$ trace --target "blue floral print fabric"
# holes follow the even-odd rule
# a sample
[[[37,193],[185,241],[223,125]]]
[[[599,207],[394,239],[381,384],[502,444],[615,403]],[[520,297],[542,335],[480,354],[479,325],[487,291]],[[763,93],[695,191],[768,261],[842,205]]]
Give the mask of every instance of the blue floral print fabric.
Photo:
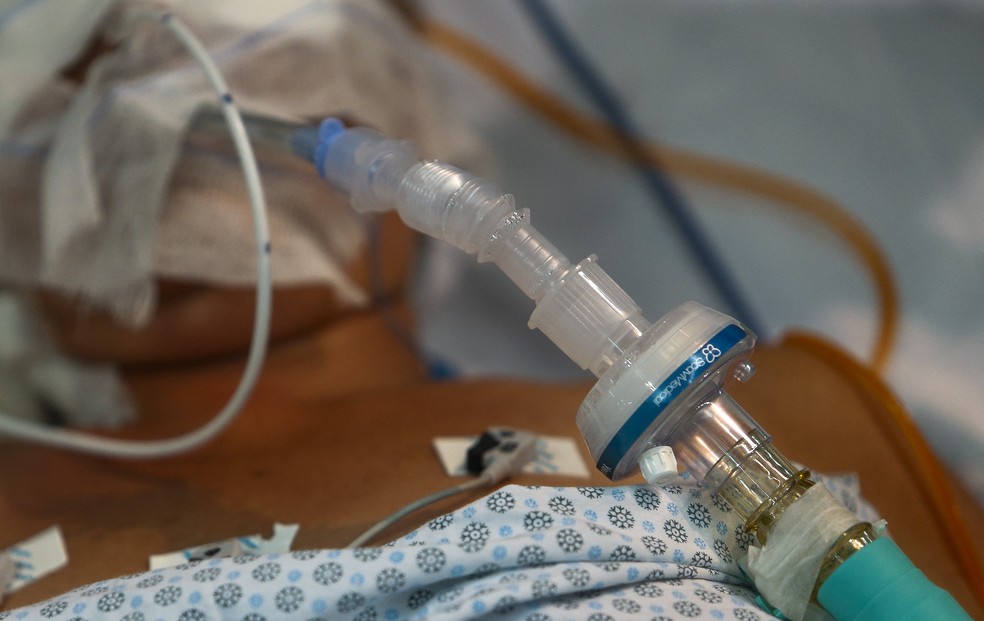
[[[772,617],[756,601],[757,595],[737,564],[754,538],[743,530],[733,511],[703,488],[682,483],[653,488],[640,486],[559,488],[506,486],[458,510],[438,517],[385,546],[345,550],[306,550],[286,554],[215,559],[97,583],[30,607],[0,614],[16,621],[111,619],[129,621],[229,619],[239,621],[338,619],[395,621],[403,619],[471,619],[481,617],[533,621],[643,619],[649,620],[692,619],[763,621]],[[824,478],[834,493],[864,519],[876,520],[873,511],[861,500],[854,477]]]

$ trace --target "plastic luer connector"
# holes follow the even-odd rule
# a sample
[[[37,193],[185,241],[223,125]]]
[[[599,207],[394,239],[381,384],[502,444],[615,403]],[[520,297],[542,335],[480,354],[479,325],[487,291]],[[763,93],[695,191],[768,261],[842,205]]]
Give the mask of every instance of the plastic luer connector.
[[[644,332],[650,328],[650,323],[641,315],[641,310],[627,293],[623,291],[597,263],[595,257],[591,256],[553,279],[538,302],[529,320],[529,327],[540,329],[574,361],[582,367],[590,370],[597,376],[604,374]]]
[[[383,211],[394,208],[408,226],[476,255],[481,262],[492,261],[537,305],[529,324],[539,328],[580,366],[600,376],[649,326],[632,299],[603,271],[592,256],[575,266],[530,223],[529,211],[516,209],[513,197],[501,191],[495,184],[440,161],[415,161],[416,151],[409,143],[389,140],[367,129],[346,129],[335,119],[323,122],[312,158],[321,175],[338,189],[351,195],[353,207],[361,211]]]

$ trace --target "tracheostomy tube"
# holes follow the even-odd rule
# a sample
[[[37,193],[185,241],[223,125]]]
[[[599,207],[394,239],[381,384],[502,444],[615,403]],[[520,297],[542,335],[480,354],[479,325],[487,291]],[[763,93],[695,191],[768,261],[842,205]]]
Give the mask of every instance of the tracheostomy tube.
[[[309,159],[332,186],[348,194],[355,209],[364,212],[396,211],[409,226],[495,264],[536,304],[528,325],[541,330],[576,363],[599,378],[577,411],[577,424],[600,472],[617,481],[641,470],[651,485],[670,479],[681,466],[734,509],[761,544],[750,549],[746,568],[765,598],[791,620],[803,619],[817,602],[839,620],[970,619],[949,594],[931,584],[891,541],[855,516],[774,448],[770,437],[725,390],[726,378],[748,379],[754,369],[748,361],[756,336],[736,319],[689,301],[650,324],[632,298],[602,269],[593,255],[573,264],[531,224],[528,210],[516,208],[514,199],[495,184],[440,161],[418,161],[414,146],[329,119],[316,130],[303,130],[294,138],[295,152]]]

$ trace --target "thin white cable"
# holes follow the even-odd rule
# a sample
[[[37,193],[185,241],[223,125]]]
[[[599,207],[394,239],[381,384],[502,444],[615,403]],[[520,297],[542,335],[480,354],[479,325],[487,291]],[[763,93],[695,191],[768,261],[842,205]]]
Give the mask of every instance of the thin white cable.
[[[407,505],[381,520],[361,534],[349,544],[346,548],[355,548],[363,546],[381,532],[408,515],[420,509],[449,497],[493,484],[493,478],[486,476],[481,477],[450,487],[415,501]]]
[[[481,440],[491,434],[497,441],[491,446],[483,446],[481,442],[474,446],[482,449],[481,458],[483,468],[479,476],[466,482],[447,488],[415,501],[407,505],[379,521],[352,541],[347,547],[354,548],[363,546],[384,530],[408,515],[424,507],[454,495],[493,485],[522,471],[525,465],[534,459],[537,453],[537,436],[529,431],[498,427],[486,431]]]
[[[0,432],[21,439],[96,455],[126,458],[161,458],[189,451],[209,441],[225,429],[241,410],[256,383],[265,357],[271,316],[272,292],[270,259],[271,247],[269,238],[265,201],[257,164],[243,121],[224,80],[204,46],[186,26],[170,13],[163,14],[139,12],[136,17],[156,19],[175,35],[201,67],[219,98],[242,168],[248,191],[253,220],[257,262],[257,285],[254,324],[247,362],[237,387],[224,407],[205,425],[184,435],[162,440],[134,441],[111,439],[81,432],[57,428],[18,419],[0,411]]]

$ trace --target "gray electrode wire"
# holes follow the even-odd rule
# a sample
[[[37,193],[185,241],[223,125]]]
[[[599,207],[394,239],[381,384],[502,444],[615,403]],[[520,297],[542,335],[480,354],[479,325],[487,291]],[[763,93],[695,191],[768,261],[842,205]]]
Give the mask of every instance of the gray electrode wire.
[[[363,547],[377,535],[400,520],[414,512],[432,504],[456,495],[494,485],[522,471],[525,465],[535,459],[537,451],[537,436],[531,432],[519,429],[501,428],[492,428],[483,433],[480,439],[469,450],[467,458],[471,471],[472,450],[479,450],[482,470],[478,477],[462,483],[454,485],[412,502],[379,521],[348,544],[347,548]],[[491,445],[482,444],[490,435],[493,439]]]
[[[43,444],[101,456],[125,458],[161,458],[189,451],[209,441],[225,429],[241,410],[257,381],[266,353],[272,307],[272,289],[270,259],[271,250],[266,213],[266,206],[257,164],[243,121],[224,80],[205,47],[183,23],[170,13],[136,12],[134,17],[157,20],[175,35],[201,67],[221,102],[222,110],[240,161],[248,191],[253,220],[257,265],[257,286],[254,323],[247,362],[237,387],[226,404],[212,420],[194,431],[170,439],[141,441],[118,440],[70,430],[52,428],[48,426],[18,419],[0,411],[0,433]]]
[[[494,481],[489,477],[484,476],[447,488],[415,501],[407,505],[378,522],[359,536],[345,547],[354,548],[363,547],[377,535],[392,525],[414,512],[439,501],[453,496],[492,485]]]

